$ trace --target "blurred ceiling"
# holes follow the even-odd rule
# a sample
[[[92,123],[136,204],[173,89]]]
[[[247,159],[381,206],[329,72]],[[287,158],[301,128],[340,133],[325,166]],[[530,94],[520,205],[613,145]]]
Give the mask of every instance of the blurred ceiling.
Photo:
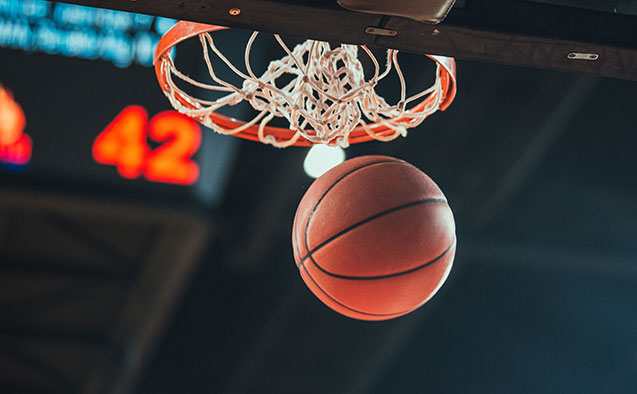
[[[4,393],[95,393],[128,391],[152,347],[195,264],[199,259],[212,230],[210,224],[184,212],[149,206],[101,199],[12,189],[5,186],[0,194],[0,285],[2,289],[0,293],[0,391]]]

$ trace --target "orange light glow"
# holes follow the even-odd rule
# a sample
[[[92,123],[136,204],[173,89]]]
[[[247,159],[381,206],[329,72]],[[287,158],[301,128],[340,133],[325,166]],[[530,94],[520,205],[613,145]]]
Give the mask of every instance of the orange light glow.
[[[11,144],[4,145],[0,145],[0,161],[6,163],[18,165],[25,165],[30,161],[32,149],[32,140],[29,135],[22,133],[18,140]]]
[[[102,164],[115,165],[120,175],[125,178],[133,179],[142,175],[150,181],[186,185],[195,184],[199,175],[199,167],[191,159],[198,149],[201,141],[201,130],[199,125],[193,120],[175,111],[167,111],[156,115],[148,123],[148,116],[146,110],[139,106],[128,106],[96,137],[93,146],[93,156],[96,162]],[[154,141],[162,144],[152,152],[147,143],[147,134]]]
[[[16,143],[20,138],[26,125],[26,121],[24,113],[21,107],[13,98],[11,92],[5,89],[0,84],[0,146],[10,145]]]
[[[13,98],[11,92],[5,89],[0,84],[0,162],[17,165],[25,165],[30,161],[32,150],[32,140],[27,134],[23,133],[26,123],[26,119],[23,111],[21,107]]]

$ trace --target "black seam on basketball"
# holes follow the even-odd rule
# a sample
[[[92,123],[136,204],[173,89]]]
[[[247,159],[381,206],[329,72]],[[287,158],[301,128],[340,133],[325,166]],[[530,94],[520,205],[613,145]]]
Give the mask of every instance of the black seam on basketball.
[[[309,255],[307,256],[318,269],[327,275],[336,278],[348,280],[368,280],[383,279],[395,277],[408,274],[419,270],[427,267],[437,262],[441,259],[452,249],[456,242],[455,236],[454,239],[450,244],[440,255],[429,261],[419,266],[411,268],[407,270],[389,274],[374,276],[350,276],[333,273],[326,270],[316,263],[314,259]],[[304,263],[306,259],[302,259],[302,263]]]
[[[317,201],[315,205],[309,215],[306,221],[304,231],[304,241],[308,255],[301,260],[297,267],[300,267],[304,259],[308,257],[311,259],[312,251],[310,251],[308,240],[308,231],[311,220],[317,208],[321,202],[330,191],[342,180],[355,172],[373,165],[387,163],[393,163],[405,165],[410,165],[406,162],[398,159],[390,158],[392,159],[384,159],[368,163],[363,164],[347,172],[333,182],[325,191]]]
[[[369,316],[386,317],[386,318],[402,316],[403,315],[411,312],[419,308],[420,305],[418,306],[404,311],[387,314],[378,314],[360,311],[352,308],[340,302],[334,298],[329,294],[317,283],[304,265],[300,265],[298,269],[303,268],[306,273],[308,277],[316,287],[318,289],[327,297],[335,303],[346,309],[359,314]]]
[[[299,257],[299,261],[302,261],[301,255],[300,244],[298,240],[298,233],[296,230],[293,235],[294,239],[294,247],[296,248],[297,254]],[[294,224],[295,230],[297,227],[296,225],[298,224],[296,215],[295,214]],[[297,267],[298,269],[298,264]]]
[[[310,258],[312,254],[336,239],[352,230],[380,217],[387,215],[400,210],[423,204],[434,203],[443,203],[448,204],[446,200],[442,199],[424,199],[422,200],[415,201],[391,208],[373,215],[358,222],[344,229],[322,242],[313,249],[309,251],[307,255],[303,257],[300,261]],[[309,250],[307,243],[305,247]]]
[[[329,238],[318,245],[310,251],[306,241],[306,247],[309,251],[305,257],[299,259],[298,268],[308,259],[320,270],[326,274],[337,278],[355,280],[366,280],[388,278],[402,275],[410,273],[426,267],[440,260],[452,247],[455,243],[455,238],[443,253],[432,260],[420,266],[396,273],[374,276],[351,276],[343,275],[331,272],[325,269],[314,260],[313,254],[334,240],[352,230],[362,225],[385,215],[404,209],[423,204],[432,203],[443,203],[447,204],[447,201],[443,199],[425,199],[404,204],[381,212],[360,221]]]

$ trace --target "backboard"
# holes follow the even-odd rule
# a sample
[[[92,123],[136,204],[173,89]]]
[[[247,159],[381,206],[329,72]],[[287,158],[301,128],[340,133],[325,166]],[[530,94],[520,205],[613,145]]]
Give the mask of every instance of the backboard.
[[[216,1],[194,0],[112,0],[107,2],[98,0],[72,0],[67,2],[179,19],[326,41],[366,45],[418,53],[448,56],[464,59],[539,68],[569,71],[637,81],[637,13],[637,4],[628,0],[605,1],[601,0],[457,0],[444,20],[438,24],[426,23],[407,18],[376,13],[351,11],[341,6],[337,0],[220,0]],[[390,3],[400,13],[401,1]],[[369,4],[373,1],[358,1]]]

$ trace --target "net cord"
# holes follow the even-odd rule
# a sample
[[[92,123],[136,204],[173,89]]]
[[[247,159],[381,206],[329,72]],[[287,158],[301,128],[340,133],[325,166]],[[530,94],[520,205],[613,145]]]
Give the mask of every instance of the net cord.
[[[207,71],[214,84],[197,81],[178,70],[170,54],[162,57],[162,68],[169,88],[164,91],[172,105],[181,112],[196,119],[217,132],[230,135],[239,133],[258,124],[258,137],[261,142],[280,147],[287,147],[304,138],[313,143],[335,144],[345,147],[349,145],[348,134],[359,125],[371,137],[380,141],[389,141],[407,134],[407,129],[418,126],[427,117],[438,110],[442,99],[441,66],[437,65],[435,82],[429,87],[411,96],[406,96],[407,86],[398,58],[398,50],[387,50],[384,68],[382,72],[377,57],[364,45],[360,46],[373,65],[373,75],[367,80],[361,63],[358,57],[359,46],[346,44],[331,49],[330,43],[309,40],[297,45],[291,50],[279,35],[273,35],[286,54],[283,58],[271,61],[263,75],[257,76],[252,69],[250,58],[252,47],[260,33],[254,31],[247,43],[244,55],[245,73],[238,69],[217,47],[210,33],[201,33],[199,37]],[[225,106],[233,106],[245,100],[258,112],[251,120],[235,128],[225,128],[216,123],[210,114]],[[397,74],[400,87],[400,100],[391,106],[373,88],[393,71]],[[239,87],[221,79],[214,70],[211,52],[239,77],[244,80],[243,86]],[[229,94],[212,101],[194,97],[178,87],[174,78],[201,89]],[[268,125],[276,117],[285,118],[294,134],[288,139],[280,139],[266,132]],[[432,98],[422,109],[407,109],[407,105],[428,96]],[[292,75],[292,80],[279,89],[275,84],[283,75]]]

